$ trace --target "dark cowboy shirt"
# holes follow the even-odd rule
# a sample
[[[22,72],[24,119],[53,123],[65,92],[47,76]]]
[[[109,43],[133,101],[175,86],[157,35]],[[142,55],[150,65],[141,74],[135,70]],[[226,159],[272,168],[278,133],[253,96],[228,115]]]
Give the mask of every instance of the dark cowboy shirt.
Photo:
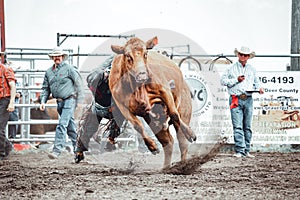
[[[96,103],[100,104],[101,106],[108,107],[111,105],[111,94],[108,83],[108,79],[107,78],[103,78],[101,79],[100,79],[98,84],[94,96],[95,94],[95,99]]]
[[[82,85],[82,81],[81,77],[79,73],[75,67],[64,62],[63,62],[55,68],[53,66],[51,67],[46,71],[42,87],[43,90],[41,94],[41,103],[45,103],[48,99],[50,94],[51,93],[54,98],[58,98],[65,99],[71,96],[76,96],[78,101],[81,103],[84,97],[84,91]]]

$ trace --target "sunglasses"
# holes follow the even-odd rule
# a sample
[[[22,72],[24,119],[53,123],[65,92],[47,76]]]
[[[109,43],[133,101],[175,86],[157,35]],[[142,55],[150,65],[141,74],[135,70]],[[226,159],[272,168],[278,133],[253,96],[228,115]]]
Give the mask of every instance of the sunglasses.
[[[249,54],[244,54],[240,53],[238,54],[242,57],[249,57]]]

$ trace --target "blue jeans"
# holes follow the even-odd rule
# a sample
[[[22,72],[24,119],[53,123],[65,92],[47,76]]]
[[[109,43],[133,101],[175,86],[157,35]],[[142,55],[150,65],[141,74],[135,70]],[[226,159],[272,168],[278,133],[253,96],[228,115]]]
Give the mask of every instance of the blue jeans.
[[[73,147],[73,151],[75,151],[76,143],[76,139],[77,135],[76,130],[76,125],[74,117],[74,113],[76,105],[76,101],[74,98],[70,98],[60,102],[57,102],[57,110],[59,114],[59,123],[56,128],[55,140],[53,150],[53,152],[60,153],[62,153],[61,152],[65,146],[66,140],[66,135],[68,135],[72,143]]]
[[[231,109],[231,117],[233,128],[235,147],[236,154],[237,153],[241,153],[242,155],[246,155],[250,150],[250,145],[252,137],[252,132],[251,127],[252,123],[253,105],[253,98],[248,96],[249,97],[245,100],[238,99],[238,107]],[[229,100],[230,105],[232,101],[232,100],[231,96]]]

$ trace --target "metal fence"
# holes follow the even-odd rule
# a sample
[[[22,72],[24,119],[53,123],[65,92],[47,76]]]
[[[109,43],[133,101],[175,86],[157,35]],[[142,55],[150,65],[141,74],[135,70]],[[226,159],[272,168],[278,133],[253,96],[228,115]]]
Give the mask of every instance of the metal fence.
[[[42,79],[44,76],[45,70],[40,70],[36,69],[36,61],[41,60],[50,60],[44,56],[52,49],[44,49],[22,48],[7,48],[8,52],[5,53],[10,61],[24,61],[30,63],[30,70],[16,70],[16,76],[21,82],[21,86],[16,89],[21,90],[23,95],[21,104],[17,104],[16,107],[20,109],[21,113],[19,121],[9,121],[7,125],[20,125],[21,135],[16,139],[11,139],[11,141],[23,142],[42,141],[53,141],[54,138],[52,134],[48,139],[46,135],[34,135],[30,133],[30,124],[57,124],[59,120],[42,120],[40,119],[32,120],[30,114],[30,109],[39,107],[39,104],[35,104],[32,100],[36,98],[37,93],[41,92],[41,86],[37,85],[38,79]],[[210,55],[194,54],[196,55],[188,54],[178,54],[172,53],[172,55],[167,55],[171,58],[175,59],[180,65],[186,62],[186,64],[190,64],[190,62],[194,62],[198,66],[199,70],[202,70],[202,63],[201,58],[206,58],[205,64],[210,61],[209,70],[213,70],[214,66],[218,60],[224,60],[230,62],[230,57],[235,57],[235,55],[226,55],[220,54]],[[74,54],[73,50],[67,49],[70,54],[68,62],[73,64],[73,56],[107,56],[111,54]],[[292,54],[288,55],[256,55],[256,57],[269,57],[273,58],[280,57],[300,57],[300,54]],[[47,107],[56,107],[56,104],[48,104]],[[8,129],[6,129],[6,134],[8,134]]]
[[[45,71],[33,70],[18,70],[14,72],[16,77],[19,82],[20,82],[20,86],[17,87],[17,91],[19,91],[22,93],[21,102],[20,104],[15,104],[16,109],[19,109],[21,115],[18,121],[8,121],[8,125],[19,125],[20,129],[20,136],[16,139],[10,139],[13,141],[41,141],[40,136],[30,134],[30,124],[57,124],[59,120],[42,120],[44,119],[35,120],[31,119],[30,113],[30,109],[35,108],[39,108],[39,104],[33,102],[37,97],[38,93],[41,92],[41,86],[37,85],[36,79],[45,77],[44,76]],[[52,107],[56,107],[56,104],[47,104],[46,106],[47,108]],[[8,136],[8,127],[7,125],[6,132],[6,136]]]

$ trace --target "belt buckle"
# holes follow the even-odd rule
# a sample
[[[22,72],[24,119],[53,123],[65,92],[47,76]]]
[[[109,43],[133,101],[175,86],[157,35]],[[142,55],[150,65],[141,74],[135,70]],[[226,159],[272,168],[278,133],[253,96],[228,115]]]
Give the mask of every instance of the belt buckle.
[[[246,94],[242,94],[239,96],[241,100],[246,100],[248,98]]]

